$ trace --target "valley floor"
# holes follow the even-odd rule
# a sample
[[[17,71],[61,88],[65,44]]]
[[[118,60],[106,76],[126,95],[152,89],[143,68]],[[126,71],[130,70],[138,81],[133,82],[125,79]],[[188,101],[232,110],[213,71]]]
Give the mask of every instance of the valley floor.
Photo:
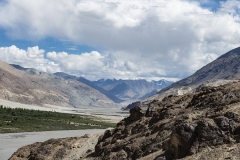
[[[92,141],[92,146],[85,147],[81,148],[77,148],[77,153],[72,152],[75,156],[79,156],[78,153],[82,152],[86,149],[90,149],[94,147],[97,142],[99,135],[104,133],[105,129],[88,129],[86,130],[79,130],[57,131],[33,132],[12,133],[0,134],[0,156],[1,160],[7,160],[13,153],[17,151],[18,148],[37,142],[42,142],[52,138],[58,138],[75,137],[79,138],[79,141],[83,141],[84,139],[80,137],[86,134],[91,134],[87,141]],[[66,113],[86,115],[93,116],[95,120],[104,121],[112,123],[117,123],[129,115],[129,111],[121,111],[120,108],[100,108],[84,106],[80,106],[83,108],[73,108],[57,106],[49,105],[42,106],[22,104],[20,103],[4,100],[0,99],[0,105],[12,108],[20,108],[37,110],[46,111],[53,111],[62,113]],[[85,143],[90,144],[89,142]]]
[[[122,120],[123,118],[128,116],[130,112],[126,111],[121,111],[120,108],[102,108],[86,106],[81,106],[78,108],[65,107],[59,106],[49,105],[47,104],[43,106],[32,105],[24,104],[19,103],[0,99],[0,105],[1,105],[12,108],[21,108],[37,110],[46,111],[53,111],[63,113],[79,114],[86,115],[90,115],[95,117],[101,121],[105,121],[113,123],[116,123]]]

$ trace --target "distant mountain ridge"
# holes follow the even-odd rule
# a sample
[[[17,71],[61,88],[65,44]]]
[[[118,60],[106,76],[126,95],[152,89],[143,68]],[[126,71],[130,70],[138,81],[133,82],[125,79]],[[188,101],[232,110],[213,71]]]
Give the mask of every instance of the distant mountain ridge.
[[[112,79],[102,79],[93,82],[97,85],[108,91],[114,95],[119,98],[127,101],[132,100],[141,100],[156,93],[160,90],[168,86],[174,82],[171,82],[166,80],[152,81],[150,82],[142,79],[136,80],[126,80],[118,79],[120,80]]]
[[[112,100],[117,103],[122,103],[120,102],[127,101],[132,102],[132,101],[144,99],[152,95],[157,93],[160,90],[173,83],[174,82],[166,81],[168,80],[153,81],[149,82],[145,80],[127,80],[105,79],[107,80],[101,79],[97,81],[91,81],[86,79],[82,77],[73,76],[62,72],[56,72],[58,73],[53,73],[56,75],[66,79],[71,79],[79,81],[97,90],[105,95]]]
[[[115,96],[102,88],[98,86],[94,83],[82,77],[78,77],[66,74],[67,73],[60,72],[56,72],[58,73],[53,73],[56,75],[63,78],[68,79],[76,80],[85,84],[97,90],[108,97],[110,99],[117,103],[120,103],[124,101],[120,99]]]

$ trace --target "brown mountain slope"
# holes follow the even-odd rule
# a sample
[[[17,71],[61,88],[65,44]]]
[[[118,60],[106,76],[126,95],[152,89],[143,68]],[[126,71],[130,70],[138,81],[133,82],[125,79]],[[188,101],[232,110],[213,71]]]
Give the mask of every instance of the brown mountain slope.
[[[153,96],[146,99],[146,101],[156,99],[161,99],[168,95],[180,95],[193,92],[198,89],[204,86],[217,86],[221,85],[240,79],[240,47],[238,47],[224,54],[212,62],[208,64],[200,69],[195,73],[194,74],[171,85],[162,90],[157,94]]]
[[[22,103],[29,104],[35,104],[42,105],[47,104],[65,106],[81,107],[84,106],[97,106],[106,107],[115,106],[115,103],[109,99],[104,95],[92,88],[78,81],[72,80],[66,80],[57,76],[43,72],[38,71],[34,69],[30,69],[23,71],[17,69],[2,61],[0,61],[0,98],[3,99]]]
[[[240,79],[240,47],[238,47],[226,53],[218,58],[212,62],[208,64],[199,70],[191,76],[185,79],[179,81],[169,86],[169,88],[179,86],[186,86],[190,85],[197,84],[211,80],[212,82],[213,80],[226,79],[231,80],[236,79]]]

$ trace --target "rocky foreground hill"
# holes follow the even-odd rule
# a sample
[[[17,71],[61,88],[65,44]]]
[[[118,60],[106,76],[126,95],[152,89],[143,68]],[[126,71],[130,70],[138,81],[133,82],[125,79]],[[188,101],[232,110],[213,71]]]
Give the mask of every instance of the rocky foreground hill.
[[[146,110],[142,107],[137,106],[130,110],[130,116],[119,122],[115,128],[111,130],[107,130],[104,134],[100,136],[94,150],[89,150],[84,153],[80,154],[78,158],[95,159],[116,159],[120,160],[131,159],[154,159],[158,160],[169,159],[193,159],[197,160],[222,159],[240,159],[240,82],[234,82],[216,87],[205,87],[194,93],[177,96],[170,96],[166,97],[162,100],[155,100],[150,102],[145,106]],[[66,145],[63,149],[64,143],[62,140],[56,140],[49,143],[50,141],[39,144],[35,147],[31,147],[27,146],[22,148],[15,152],[11,159],[18,157],[22,159],[63,159],[67,157],[76,150]],[[84,145],[84,142],[80,142],[75,145]],[[72,140],[74,138],[67,138],[65,142]],[[27,154],[22,154],[25,148]],[[52,147],[59,142],[59,146]]]

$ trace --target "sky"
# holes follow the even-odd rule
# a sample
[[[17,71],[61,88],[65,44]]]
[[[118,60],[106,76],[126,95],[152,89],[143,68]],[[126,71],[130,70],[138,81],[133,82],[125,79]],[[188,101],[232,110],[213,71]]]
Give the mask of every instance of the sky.
[[[240,46],[240,0],[234,0],[130,0],[46,0],[40,0],[36,1],[28,0],[0,0],[0,59],[11,64],[17,64],[27,68],[33,68],[50,73],[63,72],[74,75],[84,77],[90,80],[107,79],[135,79],[158,80],[162,79],[173,80],[178,80],[189,76],[205,65],[232,49]]]

